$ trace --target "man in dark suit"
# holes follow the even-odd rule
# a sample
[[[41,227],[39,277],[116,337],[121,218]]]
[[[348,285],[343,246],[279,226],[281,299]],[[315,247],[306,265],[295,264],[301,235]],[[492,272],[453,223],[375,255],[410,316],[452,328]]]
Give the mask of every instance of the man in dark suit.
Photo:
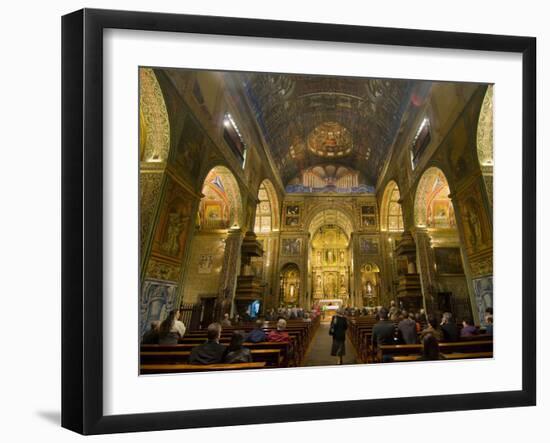
[[[449,342],[453,342],[458,341],[459,337],[459,332],[456,324],[453,320],[451,312],[444,312],[442,318],[441,325],[440,325],[443,333],[443,337],[444,341]]]
[[[412,312],[405,315],[405,318],[398,323],[398,330],[402,340],[406,344],[415,344],[418,342],[418,338],[416,330],[416,322],[414,318],[414,314]]]
[[[226,346],[219,343],[222,329],[221,325],[218,323],[213,323],[208,326],[207,333],[208,341],[192,349],[189,359],[189,364],[213,364],[222,362],[226,352]]]
[[[381,308],[378,314],[380,319],[374,326],[372,332],[372,346],[374,351],[376,351],[377,347],[381,345],[390,345],[395,344],[394,340],[395,334],[395,327],[392,321],[388,320],[388,310],[385,308]]]

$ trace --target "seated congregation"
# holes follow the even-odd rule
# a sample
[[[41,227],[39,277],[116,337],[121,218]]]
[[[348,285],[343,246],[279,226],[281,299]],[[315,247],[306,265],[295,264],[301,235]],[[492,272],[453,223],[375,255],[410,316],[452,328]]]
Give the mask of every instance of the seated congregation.
[[[444,312],[440,318],[425,314],[423,309],[416,312],[399,309],[392,300],[390,307],[358,308],[342,308],[330,319],[323,320],[323,315],[319,309],[308,311],[296,307],[273,310],[253,321],[244,321],[237,315],[232,319],[226,313],[220,322],[213,322],[204,330],[188,330],[180,319],[181,313],[177,310],[172,310],[163,322],[152,322],[150,328],[142,338],[140,357],[140,374],[216,371],[223,370],[275,368],[305,366],[305,356],[312,352],[323,352],[339,359],[334,363],[342,364],[345,353],[345,340],[351,343],[350,353],[357,355],[354,363],[378,363],[456,359],[491,358],[493,350],[492,331],[493,319],[492,308],[487,308],[485,314],[485,327],[479,328],[469,317],[457,323],[450,312]],[[315,335],[332,335],[332,346],[328,345],[328,336],[326,349],[309,349]]]

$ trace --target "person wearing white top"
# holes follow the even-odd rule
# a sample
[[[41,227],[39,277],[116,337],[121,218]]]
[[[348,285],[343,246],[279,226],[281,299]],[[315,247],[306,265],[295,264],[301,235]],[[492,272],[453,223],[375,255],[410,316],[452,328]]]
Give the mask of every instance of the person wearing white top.
[[[181,312],[178,310],[172,310],[167,317],[161,324],[159,328],[159,344],[177,344],[179,339],[183,337],[185,333],[186,329],[184,323],[180,321],[181,316]]]

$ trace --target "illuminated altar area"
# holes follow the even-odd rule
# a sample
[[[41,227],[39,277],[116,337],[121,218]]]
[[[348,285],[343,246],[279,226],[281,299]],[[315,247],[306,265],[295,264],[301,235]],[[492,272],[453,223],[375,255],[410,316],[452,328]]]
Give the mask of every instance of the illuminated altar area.
[[[349,297],[349,279],[350,263],[349,240],[344,231],[338,225],[328,224],[319,228],[312,238],[311,259],[312,285],[314,302],[321,307],[326,306],[325,311],[330,314],[334,313],[339,307],[347,304]]]

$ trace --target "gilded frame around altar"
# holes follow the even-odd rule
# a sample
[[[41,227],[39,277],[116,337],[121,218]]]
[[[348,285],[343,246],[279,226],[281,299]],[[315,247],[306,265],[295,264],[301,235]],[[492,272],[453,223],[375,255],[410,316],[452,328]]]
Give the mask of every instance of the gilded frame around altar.
[[[535,281],[536,243],[535,190],[535,136],[536,132],[535,79],[536,42],[533,38],[335,25],[101,10],[81,10],[63,17],[63,68],[63,336],[62,425],[77,432],[91,434],[338,418],[535,405],[536,401]],[[479,51],[495,51],[522,55],[523,78],[521,85],[522,121],[517,123],[522,128],[522,285],[521,304],[522,310],[521,387],[512,390],[434,395],[407,396],[396,398],[332,399],[320,402],[267,403],[255,406],[219,407],[107,415],[104,406],[106,384],[104,371],[106,324],[104,283],[108,281],[109,269],[105,268],[106,243],[118,241],[104,235],[104,206],[109,200],[104,179],[108,174],[110,158],[104,147],[107,123],[103,121],[105,94],[115,94],[112,90],[104,89],[104,65],[110,62],[104,56],[104,33],[109,29],[171,32],[180,35],[257,37],[306,41],[318,43],[329,42]],[[302,264],[293,262],[304,248],[304,239],[296,235],[297,227],[303,227],[305,208],[299,199],[283,207],[281,224],[282,254],[292,271],[305,272]],[[340,285],[347,285],[345,270],[346,245],[320,251],[321,296],[328,302],[338,299]],[[181,256],[183,239],[172,236],[167,222],[155,243],[150,264],[151,274],[162,280],[170,266],[176,264]],[[376,255],[382,246],[371,240],[369,234],[376,222],[376,208],[365,202],[359,211],[360,222],[359,237],[353,247],[361,254],[372,258],[364,270],[366,276],[376,272]],[[187,200],[174,198],[163,219],[180,226],[193,222],[188,217],[192,211]],[[457,270],[452,251],[438,251],[440,265],[451,275]],[[467,248],[471,249],[476,266],[482,268],[488,260],[484,250],[474,250],[476,239],[466,239]],[[492,279],[475,281],[475,294],[482,300],[487,289],[495,283]],[[210,256],[204,255],[196,272],[208,276],[213,264]],[[293,286],[291,298],[303,290],[303,281],[289,273]],[[372,281],[367,278],[360,282],[365,298],[372,295]],[[475,188],[467,183],[458,191],[464,195],[476,193]],[[224,212],[222,207],[207,208],[216,217]],[[168,188],[178,186],[177,178],[171,176]],[[199,162],[199,156],[181,160]],[[153,280],[148,291],[156,291]],[[461,159],[455,159],[458,171]],[[192,197],[194,190],[184,189]],[[483,238],[483,221],[479,237]]]

